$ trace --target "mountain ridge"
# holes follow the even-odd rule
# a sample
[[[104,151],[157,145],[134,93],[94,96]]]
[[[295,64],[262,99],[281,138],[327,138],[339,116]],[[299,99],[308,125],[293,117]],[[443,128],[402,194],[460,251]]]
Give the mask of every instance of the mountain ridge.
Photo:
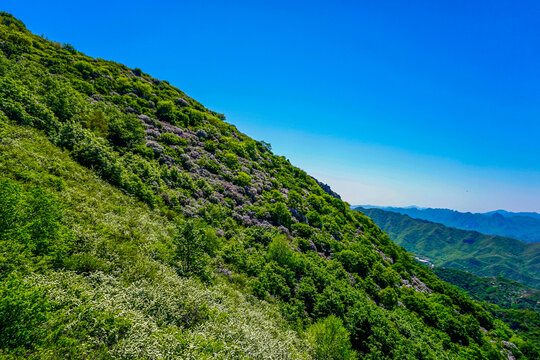
[[[378,208],[383,210],[396,212],[407,215],[413,218],[426,220],[465,230],[472,230],[489,235],[497,235],[509,237],[528,242],[540,242],[540,214],[534,213],[515,213],[499,210],[483,213],[465,213],[449,209],[437,208],[399,207],[387,207],[369,206],[363,208]],[[353,209],[358,206],[352,206]]]

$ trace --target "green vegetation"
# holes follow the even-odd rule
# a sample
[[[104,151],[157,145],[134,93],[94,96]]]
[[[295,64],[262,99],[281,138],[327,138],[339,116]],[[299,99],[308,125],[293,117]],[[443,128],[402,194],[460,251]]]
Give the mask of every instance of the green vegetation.
[[[486,308],[491,311],[495,318],[501,319],[509,325],[509,327],[525,337],[536,343],[540,343],[540,291],[531,288],[511,280],[500,277],[479,277],[464,271],[450,268],[436,268],[432,269],[439,277],[449,283],[458,287],[466,292],[473,298],[479,301],[484,301],[490,304],[485,304]]]
[[[465,271],[449,268],[435,267],[433,270],[435,274],[445,281],[464,290],[473,298],[480,301],[486,301],[493,304],[498,304],[501,308],[523,310],[527,309],[540,312],[540,291],[502,277],[479,277]]]
[[[155,79],[140,70],[83,55],[72,46],[50,42],[28,32],[19,20],[0,12],[0,180],[2,249],[9,249],[10,256],[3,252],[0,259],[0,357],[9,359],[74,358],[162,358],[385,359],[506,359],[509,351],[519,359],[539,358],[538,347],[529,339],[520,336],[463,293],[437,278],[430,270],[416,263],[367,217],[325,191],[312,177],[271,152],[269,144],[252,140],[224,121],[225,117],[206,108],[166,82]]]
[[[538,255],[540,251],[540,243],[525,243],[518,240],[498,236],[486,235],[473,231],[462,230],[423,220],[416,219],[394,212],[377,209],[358,209],[371,218],[380,228],[386,232],[395,243],[404,247],[411,252],[429,258],[435,266],[454,268],[468,271],[479,276],[501,276],[535,288],[540,288],[540,261]]]

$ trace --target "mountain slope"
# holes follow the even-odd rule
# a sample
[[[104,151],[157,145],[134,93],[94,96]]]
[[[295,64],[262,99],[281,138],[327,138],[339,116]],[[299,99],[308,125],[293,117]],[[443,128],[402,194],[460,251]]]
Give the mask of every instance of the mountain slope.
[[[471,230],[490,235],[496,235],[514,238],[526,242],[540,242],[540,219],[533,216],[528,216],[535,213],[509,213],[498,211],[483,214],[475,213],[462,213],[454,210],[410,207],[403,208],[395,207],[385,207],[381,210],[391,211],[410,216],[412,218],[425,220],[464,230]],[[513,214],[513,216],[508,215]]]
[[[506,322],[513,330],[535,343],[540,342],[540,291],[528,287],[519,283],[500,277],[479,277],[465,271],[450,268],[436,267],[433,270],[440,278],[465,291],[474,299],[487,302],[486,306],[496,318]]]
[[[492,215],[496,213],[497,213],[505,217],[530,217],[538,219],[540,219],[540,213],[534,212],[511,212],[500,209],[498,210],[492,211],[484,213],[482,214],[487,215]]]
[[[457,229],[424,220],[414,219],[408,216],[394,212],[377,209],[358,209],[368,216],[389,235],[394,242],[404,247],[411,252],[427,257],[437,266],[451,267],[467,271],[480,276],[502,276],[536,288],[540,287],[540,243],[525,243],[515,239],[481,234],[477,232]]]
[[[481,358],[506,359],[509,352],[524,358],[536,358],[539,349],[496,320],[482,306],[416,263],[366,216],[348,209],[348,205],[284,158],[272,154],[269,144],[251,139],[224,121],[226,117],[211,111],[176,88],[141,71],[112,62],[88,57],[67,44],[54,43],[30,33],[19,20],[0,12],[0,301],[0,354],[6,358],[305,358],[328,359],[374,358]]]
[[[483,301],[498,305],[502,308],[524,310],[526,309],[535,311],[540,313],[540,291],[531,288],[514,281],[501,277],[479,277],[468,272],[451,268],[435,267],[433,270],[437,276],[451,284],[455,285],[464,290],[476,300]]]

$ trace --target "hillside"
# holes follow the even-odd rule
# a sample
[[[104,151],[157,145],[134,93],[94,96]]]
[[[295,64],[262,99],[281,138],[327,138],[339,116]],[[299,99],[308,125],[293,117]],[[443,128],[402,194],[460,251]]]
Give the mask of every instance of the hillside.
[[[528,287],[519,283],[500,277],[479,277],[465,271],[449,268],[435,267],[433,270],[440,278],[457,287],[465,291],[473,298],[479,301],[484,301],[490,304],[486,306],[492,312],[495,317],[504,321],[516,332],[536,343],[540,342],[540,291]]]
[[[480,277],[465,271],[456,269],[440,267],[435,267],[433,270],[435,274],[445,281],[462,289],[468,293],[474,299],[491,303],[507,309],[530,310],[540,313],[540,291],[511,280],[499,276],[489,277]]]
[[[28,32],[23,23],[6,13],[0,13],[0,330],[0,357],[10,359],[77,358],[108,359],[146,359],[169,358],[204,359],[404,359],[539,358],[539,347],[494,318],[489,311],[415,261],[367,217],[349,207],[322,184],[271,151],[270,145],[247,137],[225,121],[225,116],[208,109],[165,81],[155,79],[143,71],[81,54],[72,45],[53,42]]]
[[[540,242],[540,215],[535,213],[511,213],[499,210],[487,213],[464,213],[447,209],[440,209],[407,207],[403,208],[397,207],[381,207],[381,209],[407,215],[412,218],[425,220],[464,230],[468,230],[477,231],[484,234],[501,236],[514,238],[526,242]]]
[[[377,209],[359,209],[385,231],[395,243],[406,248],[410,252],[429,258],[434,265],[454,268],[464,270],[480,276],[501,276],[535,288],[540,288],[540,243],[525,243],[514,239],[497,236],[486,235],[473,231],[468,231],[449,227],[428,221],[416,219],[394,212]]]

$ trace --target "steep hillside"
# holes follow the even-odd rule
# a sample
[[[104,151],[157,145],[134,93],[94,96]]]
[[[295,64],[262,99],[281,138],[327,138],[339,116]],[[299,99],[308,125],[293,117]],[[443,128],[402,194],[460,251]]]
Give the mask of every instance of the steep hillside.
[[[63,152],[34,130],[3,124],[0,145],[0,341],[0,357],[5,358],[9,354],[38,359],[47,358],[119,358],[166,358],[172,356],[200,358],[213,357],[249,357],[304,358],[309,345],[287,326],[276,307],[254,299],[233,286],[220,281],[210,288],[196,279],[178,276],[174,263],[176,225],[165,216],[100,179],[89,170],[73,162],[68,153]]]
[[[412,218],[425,220],[442,224],[447,226],[465,230],[471,230],[490,235],[496,235],[514,238],[526,242],[540,242],[540,215],[533,213],[508,213],[501,210],[483,214],[479,213],[464,213],[452,210],[446,209],[418,208],[412,207],[401,208],[397,207],[385,207],[380,209],[407,215]]]
[[[88,57],[67,44],[55,43],[29,33],[19,20],[0,12],[0,330],[0,356],[13,359],[72,358],[165,358],[222,359],[227,358],[404,359],[539,358],[538,346],[515,333],[463,293],[437,278],[430,270],[416,263],[366,216],[353,210],[303,171],[271,152],[269,144],[251,139],[224,121],[226,117],[211,111],[176,88],[141,71],[108,61]]]
[[[414,219],[408,216],[394,212],[377,209],[358,209],[371,218],[375,223],[385,231],[395,243],[404,247],[410,252],[427,257],[437,266],[443,266],[465,270],[480,276],[501,276],[536,288],[540,288],[540,243],[525,243],[514,239],[497,236],[484,235],[477,232],[457,229],[424,220]]]
[[[499,276],[489,277],[479,277],[468,272],[451,268],[435,267],[433,270],[437,276],[451,284],[456,286],[464,290],[472,297],[477,300],[491,303],[507,309],[532,310],[540,313],[540,291],[526,286],[514,281]]]
[[[479,277],[465,271],[450,268],[436,267],[433,270],[440,278],[457,287],[463,290],[473,298],[477,300],[486,302],[485,307],[489,309],[495,317],[507,323],[514,331],[536,343],[540,343],[540,291],[531,288],[516,282],[500,277]]]

